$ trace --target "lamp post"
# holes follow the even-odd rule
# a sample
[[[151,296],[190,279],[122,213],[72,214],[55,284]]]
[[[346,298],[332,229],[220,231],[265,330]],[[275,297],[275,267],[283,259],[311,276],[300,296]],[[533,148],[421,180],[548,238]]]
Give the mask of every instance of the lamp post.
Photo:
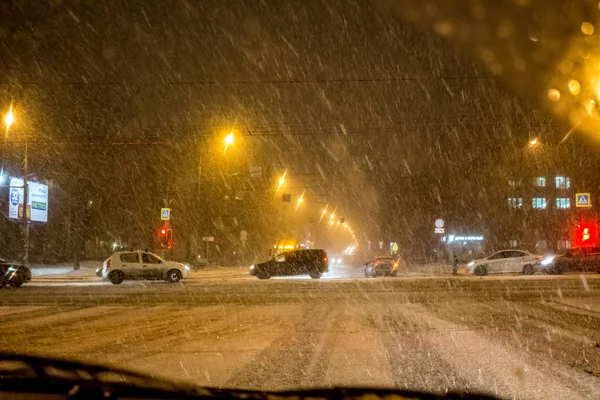
[[[24,172],[23,181],[23,208],[22,223],[24,235],[24,252],[22,261],[24,265],[28,265],[29,241],[29,224],[27,218],[28,189],[28,183],[27,179],[28,173],[28,136],[25,134],[25,143],[23,167]],[[6,128],[5,139],[8,135],[10,126],[14,123],[15,119],[12,109],[12,104],[4,119]]]
[[[202,156],[200,155],[198,159],[198,172],[197,195],[197,200],[199,205],[201,193],[202,167]],[[229,131],[231,132],[225,137],[224,142],[224,150],[223,154],[225,154],[227,150],[235,141],[235,137],[233,131]],[[195,232],[196,240],[196,247],[195,251],[198,253],[198,247],[199,240],[201,236],[199,235],[197,230],[200,223],[200,219],[198,216],[197,223]],[[198,254],[195,254],[194,257],[197,257]],[[195,211],[198,213],[199,208]],[[207,251],[208,249],[208,241],[207,243]],[[191,244],[188,248],[191,248]],[[208,258],[208,255],[205,256]]]

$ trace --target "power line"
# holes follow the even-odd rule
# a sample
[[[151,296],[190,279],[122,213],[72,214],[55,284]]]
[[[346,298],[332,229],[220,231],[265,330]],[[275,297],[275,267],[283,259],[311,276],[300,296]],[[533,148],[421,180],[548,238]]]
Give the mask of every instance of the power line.
[[[388,83],[422,81],[439,81],[490,80],[496,80],[496,77],[484,75],[459,75],[457,76],[415,76],[393,77],[353,78],[323,78],[259,80],[194,80],[166,81],[162,82],[154,81],[59,81],[52,82],[50,81],[0,82],[1,86],[202,86],[255,85],[298,84],[332,84],[355,83]]]

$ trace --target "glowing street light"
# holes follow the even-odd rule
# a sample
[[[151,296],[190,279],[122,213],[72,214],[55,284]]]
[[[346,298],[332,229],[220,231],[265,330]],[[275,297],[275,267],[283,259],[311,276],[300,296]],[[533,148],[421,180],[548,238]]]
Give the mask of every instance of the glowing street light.
[[[225,138],[225,147],[224,152],[226,152],[229,146],[231,146],[234,142],[234,136],[233,132],[230,132]]]
[[[285,182],[285,177],[287,173],[287,171],[286,169],[281,177],[278,182],[278,186],[276,191],[279,191]]]
[[[10,127],[13,123],[15,119],[14,116],[12,109],[12,104],[7,114],[5,115],[4,120],[6,127],[6,131],[7,133]]]
[[[529,144],[531,146],[536,146],[540,143],[539,142],[537,138],[535,138],[531,140],[530,139]]]
[[[320,217],[319,222],[320,223],[327,213],[327,211],[328,205],[326,205],[324,209],[323,209]]]
[[[297,204],[295,210],[297,210],[302,203],[303,201],[303,197],[305,192],[303,191],[301,195],[298,199]]]

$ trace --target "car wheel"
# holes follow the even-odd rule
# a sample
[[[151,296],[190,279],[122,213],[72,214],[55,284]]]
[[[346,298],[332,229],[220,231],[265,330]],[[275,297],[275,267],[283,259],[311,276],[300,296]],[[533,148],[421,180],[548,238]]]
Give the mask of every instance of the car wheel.
[[[488,274],[488,270],[486,265],[478,265],[474,270],[474,275],[479,276],[484,276]]]
[[[529,264],[528,264],[523,267],[523,272],[522,270],[523,275],[532,275],[535,273],[535,269],[533,265]]]
[[[321,273],[318,271],[313,271],[309,272],[310,279],[320,279],[321,277]]]
[[[22,286],[24,282],[24,280],[20,273],[16,273],[8,282],[9,285],[13,287],[18,288]]]
[[[108,276],[109,279],[111,283],[117,285],[122,283],[124,279],[124,273],[121,271],[117,271],[119,270],[115,271],[111,271]]]
[[[171,283],[175,283],[179,282],[182,278],[182,275],[180,271],[176,269],[171,269],[167,274],[167,281]]]
[[[554,274],[560,275],[569,270],[570,265],[568,263],[564,262],[563,262],[555,265],[553,269]]]

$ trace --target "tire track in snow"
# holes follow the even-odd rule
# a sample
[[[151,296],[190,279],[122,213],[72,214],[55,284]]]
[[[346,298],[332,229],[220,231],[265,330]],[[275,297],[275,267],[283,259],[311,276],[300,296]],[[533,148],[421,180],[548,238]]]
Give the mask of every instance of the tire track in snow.
[[[317,306],[307,303],[302,303],[302,314],[294,325],[290,326],[281,339],[274,341],[272,345],[260,353],[250,362],[242,366],[226,384],[226,386],[252,389],[285,390],[320,387],[324,386],[324,377],[327,366],[332,345],[329,329],[340,312],[340,307],[330,304]]]

